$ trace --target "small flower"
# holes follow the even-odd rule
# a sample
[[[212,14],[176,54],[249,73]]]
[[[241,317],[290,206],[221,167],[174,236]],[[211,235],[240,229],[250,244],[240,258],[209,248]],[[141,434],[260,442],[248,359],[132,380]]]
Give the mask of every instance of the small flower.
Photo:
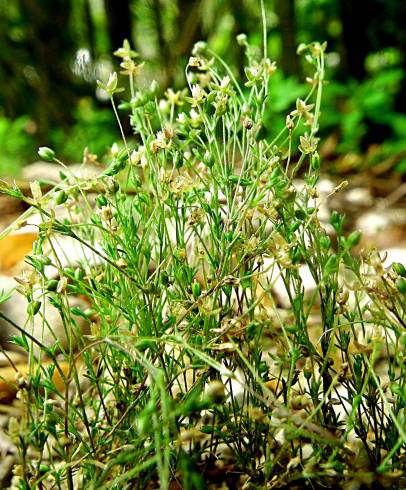
[[[190,57],[188,62],[188,66],[193,67],[199,67],[200,65],[200,58],[193,56],[191,57]]]
[[[379,252],[375,250],[370,253],[368,262],[373,268],[377,276],[383,276],[385,271],[384,266],[384,262],[386,258],[386,257],[382,258],[379,253]]]
[[[32,269],[31,273],[27,270],[23,270],[21,276],[15,276],[14,279],[16,282],[22,286],[27,290],[29,290],[39,282],[39,278],[37,273],[35,269]]]
[[[164,99],[161,99],[159,102],[159,110],[163,113],[165,114],[170,112],[170,105],[168,101]]]
[[[248,67],[245,68],[245,72],[248,79],[251,82],[259,80],[260,77],[262,73],[262,67],[258,63],[254,62],[252,66]]]
[[[145,64],[144,62],[137,64],[131,59],[128,59],[123,61],[120,65],[123,69],[123,70],[119,72],[124,75],[132,76],[136,76],[140,74]]]
[[[203,210],[200,208],[199,208],[192,211],[187,221],[189,225],[194,225],[198,224],[203,223],[204,218],[205,214]]]
[[[196,182],[194,179],[187,175],[183,176],[184,175],[180,175],[170,182],[170,188],[174,195],[179,196],[185,193],[191,191],[195,186],[196,188]]]
[[[298,98],[296,101],[296,110],[292,111],[290,115],[293,117],[298,116],[304,116],[306,117],[310,111],[314,106],[314,104],[306,104],[306,102],[301,99]]]
[[[186,252],[187,251],[183,248],[178,247],[174,250],[173,254],[176,259],[180,262],[185,262],[187,257]]]
[[[135,166],[139,165],[144,168],[146,167],[148,163],[147,154],[145,146],[140,146],[137,150],[133,150],[133,151],[130,156],[130,164]]]
[[[299,150],[304,154],[311,154],[315,152],[317,148],[318,139],[313,136],[306,133],[305,134],[304,136],[300,136],[300,143]]]
[[[192,97],[192,104],[194,107],[200,104],[202,104],[207,94],[206,93],[199,85],[193,85],[191,89]]]
[[[202,71],[203,72],[208,71],[210,68],[214,63],[214,58],[209,59],[211,60],[207,60],[204,58],[200,58],[200,64],[198,68],[198,70]]]
[[[116,50],[113,54],[118,57],[125,59],[129,59],[133,58],[138,57],[138,53],[135,51],[131,49],[129,41],[126,38],[123,42],[123,46]]]
[[[228,96],[224,94],[219,94],[221,95],[217,96],[215,101],[213,104],[215,108],[215,114],[220,117],[221,116],[226,113],[227,108]]]
[[[198,260],[205,260],[206,255],[206,251],[203,246],[199,245],[196,248],[196,256]]]
[[[185,124],[187,121],[187,117],[185,113],[184,112],[180,112],[182,113],[179,113],[177,119],[175,120],[181,124]]]
[[[205,88],[209,86],[212,80],[211,74],[209,72],[205,72],[203,73],[199,73],[196,75],[199,82],[199,85],[203,88]]]
[[[231,80],[229,76],[226,76],[221,80],[220,85],[212,84],[213,88],[217,91],[219,96],[223,96],[232,95],[233,91],[230,85],[231,84]]]
[[[88,165],[99,165],[98,158],[99,157],[95,154],[92,154],[89,150],[87,146],[84,150],[83,157],[83,164]]]
[[[224,90],[228,88],[230,84],[231,80],[229,76],[226,76],[221,80],[220,87],[223,91]]]
[[[304,124],[307,126],[312,126],[314,121],[314,115],[312,113],[308,112],[307,111],[304,115],[306,120]]]
[[[327,46],[327,42],[322,43],[324,44],[317,43],[319,42],[315,42],[310,45],[310,51],[313,57],[316,58],[318,57],[326,50]]]
[[[180,91],[174,92],[172,88],[168,88],[166,92],[165,91],[165,95],[170,103],[173,105],[177,105],[179,106],[183,105],[182,97],[183,95],[182,91]]]
[[[192,121],[193,124],[196,125],[200,123],[201,123],[202,119],[201,114],[200,116],[199,112],[192,108],[190,112],[190,117]]]
[[[170,148],[171,144],[171,140],[168,141],[164,131],[159,131],[156,135],[156,139],[151,142],[151,150],[153,153],[157,153],[158,151],[162,149],[166,149]]]
[[[124,89],[117,86],[118,81],[116,72],[112,72],[114,73],[111,73],[108,80],[106,84],[105,84],[99,80],[97,80],[97,85],[103,90],[111,97],[116,93],[120,93],[120,92],[124,91]]]
[[[277,69],[277,66],[275,62],[270,62],[272,61],[268,58],[267,57],[264,61],[263,59],[263,66],[265,70],[270,76],[274,74]]]
[[[170,140],[168,143],[167,138],[165,131],[158,131],[156,137],[156,141],[159,147],[163,149],[169,148],[169,147],[171,143]]]

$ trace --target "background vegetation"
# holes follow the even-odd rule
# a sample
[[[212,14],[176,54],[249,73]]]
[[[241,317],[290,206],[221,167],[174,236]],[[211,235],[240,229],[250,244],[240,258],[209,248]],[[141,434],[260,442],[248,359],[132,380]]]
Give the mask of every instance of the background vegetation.
[[[15,0],[0,0],[0,41],[3,48],[0,53],[0,139],[2,146],[0,161],[0,174],[18,174],[19,167],[36,159],[36,147],[44,144],[56,147],[67,161],[80,161],[84,146],[100,156],[119,137],[102,91],[96,89],[95,79],[106,79],[116,62],[109,54],[122,45],[123,38],[129,39],[147,63],[136,84],[145,88],[155,78],[163,91],[169,84],[177,88],[182,82],[182,72],[194,43],[201,39],[207,40],[212,49],[233,66],[242,66],[243,51],[234,40],[238,33],[245,32],[251,45],[260,46],[260,3],[254,0]],[[325,89],[321,136],[329,136],[323,149],[323,155],[336,163],[330,167],[342,170],[376,163],[389,158],[391,166],[402,172],[406,169],[406,158],[402,148],[406,133],[406,69],[405,38],[406,7],[404,2],[393,0],[351,1],[347,0],[267,0],[268,52],[281,68],[272,80],[271,91],[272,111],[283,114],[305,90],[298,82],[304,79],[303,67],[295,54],[297,45],[315,40],[328,41],[327,78],[333,81]],[[267,114],[266,128],[275,125],[273,114]],[[347,154],[344,160],[335,157]]]

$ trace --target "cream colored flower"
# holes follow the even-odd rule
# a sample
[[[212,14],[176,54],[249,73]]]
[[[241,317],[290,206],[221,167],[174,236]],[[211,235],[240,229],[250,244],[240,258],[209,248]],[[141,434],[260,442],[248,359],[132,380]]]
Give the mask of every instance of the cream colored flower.
[[[170,103],[174,105],[178,105],[179,106],[183,104],[182,95],[183,95],[181,90],[174,92],[172,88],[168,88],[165,93],[165,95]]]
[[[192,104],[194,106],[198,106],[196,105],[202,104],[207,94],[206,93],[200,86],[201,85],[193,85],[191,89],[192,99],[193,99]]]

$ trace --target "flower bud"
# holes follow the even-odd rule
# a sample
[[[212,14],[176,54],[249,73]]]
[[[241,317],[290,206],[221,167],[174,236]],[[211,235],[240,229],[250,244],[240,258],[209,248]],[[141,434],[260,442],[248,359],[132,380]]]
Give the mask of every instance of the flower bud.
[[[195,56],[202,53],[206,50],[207,46],[207,43],[204,41],[198,41],[194,46],[192,52],[193,55]]]
[[[51,149],[48,147],[41,147],[38,149],[38,153],[39,157],[45,161],[49,161],[50,162],[54,161],[55,157],[55,152]]]
[[[62,204],[66,202],[68,198],[68,196],[65,191],[61,190],[56,196],[55,199],[55,203],[58,205]]]
[[[58,280],[55,279],[51,279],[46,283],[46,287],[47,291],[56,291],[58,284]]]
[[[198,299],[201,293],[201,287],[200,283],[196,282],[195,281],[192,285],[192,291],[194,299]]]
[[[406,277],[406,269],[404,265],[400,263],[396,262],[392,264],[392,269],[399,275],[403,277]]]
[[[300,43],[298,47],[296,52],[299,56],[300,55],[307,51],[308,47],[309,46],[303,43]]]
[[[115,157],[115,159],[119,162],[123,162],[127,160],[128,156],[128,151],[126,148],[122,148],[124,149],[119,150]]]
[[[242,46],[246,46],[247,44],[247,35],[244,33],[239,33],[236,38],[238,45]]]
[[[316,171],[320,169],[320,157],[317,151],[316,151],[312,154],[311,159],[311,166],[312,170]]]
[[[354,231],[348,236],[347,241],[348,247],[350,248],[354,247],[359,244],[361,239],[362,235],[360,231]]]
[[[252,129],[254,123],[253,123],[252,119],[248,117],[244,117],[243,122],[243,127],[248,130]]]
[[[27,311],[28,314],[34,316],[37,314],[41,307],[41,302],[39,301],[33,301],[28,304]]]
[[[406,294],[406,280],[403,278],[399,278],[397,282],[396,281],[396,286],[399,292],[403,294]]]
[[[99,194],[98,196],[97,194],[96,200],[95,200],[98,207],[99,208],[103,208],[101,207],[107,206],[108,202],[106,198],[103,194]]]

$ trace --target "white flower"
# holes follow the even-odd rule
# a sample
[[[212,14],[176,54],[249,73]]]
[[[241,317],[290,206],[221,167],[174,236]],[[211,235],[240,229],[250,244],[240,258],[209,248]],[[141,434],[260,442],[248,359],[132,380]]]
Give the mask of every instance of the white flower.
[[[152,150],[154,154],[155,153],[161,149],[168,149],[171,145],[171,140],[167,138],[164,131],[160,131],[156,134],[156,138],[151,144],[151,152]]]
[[[193,85],[191,89],[192,97],[195,103],[196,104],[200,104],[203,102],[206,95],[206,92],[198,85]]]
[[[147,164],[148,162],[147,158],[146,149],[144,146],[140,146],[137,151],[135,149],[131,154],[130,159],[130,163],[135,166],[135,165],[139,165],[144,168]]]
[[[192,108],[190,112],[190,116],[191,120],[195,123],[197,123],[201,121],[201,117],[199,113],[199,112]]]
[[[184,114],[183,112],[178,114],[177,121],[182,124],[186,122],[186,117],[185,112]]]
[[[221,81],[220,87],[223,89],[225,89],[229,87],[231,81],[229,76],[225,76]]]
[[[167,100],[163,99],[162,98],[159,102],[159,108],[161,112],[165,113],[169,112],[170,108],[170,106]]]
[[[115,157],[118,153],[119,151],[119,147],[117,143],[113,143],[113,144],[110,151],[112,156]]]

